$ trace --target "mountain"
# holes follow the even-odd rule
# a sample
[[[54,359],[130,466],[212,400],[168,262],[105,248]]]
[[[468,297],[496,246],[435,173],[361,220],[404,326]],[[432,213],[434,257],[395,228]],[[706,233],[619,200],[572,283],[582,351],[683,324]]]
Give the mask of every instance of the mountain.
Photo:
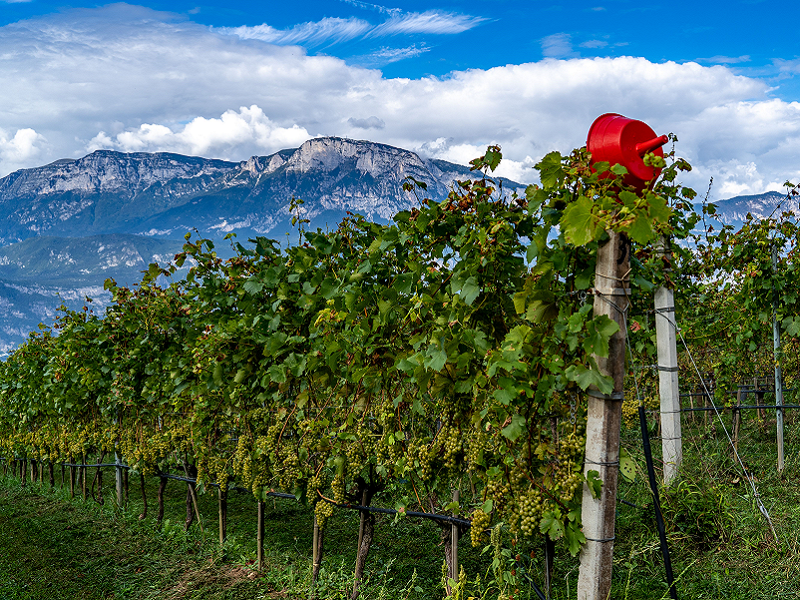
[[[61,160],[39,168],[20,170],[0,180],[0,246],[41,235],[66,236],[118,233],[181,238],[185,232],[196,228],[204,236],[219,238],[234,230],[242,236],[265,235],[279,237],[291,230],[289,208],[291,197],[303,199],[302,213],[315,224],[336,224],[347,211],[360,213],[369,218],[387,220],[399,210],[412,206],[416,197],[401,188],[408,175],[429,185],[424,195],[437,200],[445,198],[453,182],[476,176],[468,168],[438,160],[424,159],[409,151],[377,143],[328,137],[310,140],[298,148],[237,163],[164,153],[124,153],[100,150],[78,160]]]
[[[112,277],[123,285],[132,285],[141,279],[141,273],[152,261],[167,265],[181,249],[183,240],[169,240],[124,234],[108,234],[75,238],[63,238],[51,236],[40,236],[0,248],[0,278],[21,283],[57,286],[67,289],[83,286],[102,285],[106,278]]]
[[[91,296],[93,309],[101,313],[110,298],[101,286],[108,276],[129,285],[138,281],[150,262],[167,263],[182,246],[184,233],[196,229],[201,236],[219,239],[234,231],[241,241],[260,234],[277,239],[298,234],[291,224],[290,199],[298,198],[304,201],[299,210],[312,228],[336,225],[350,211],[378,221],[388,221],[397,212],[417,204],[416,194],[403,191],[402,186],[409,176],[428,185],[420,196],[443,200],[456,181],[477,177],[465,166],[421,157],[411,151],[372,142],[329,137],[310,140],[299,147],[235,162],[165,153],[128,153],[100,150],[79,159],[63,159],[41,167],[21,170],[0,179],[0,351],[8,352],[42,321],[51,322],[62,302],[76,310]],[[505,188],[515,189],[521,185],[504,180]],[[217,244],[222,254],[229,252],[227,243]]]
[[[757,220],[771,215],[778,216],[781,211],[787,210],[800,215],[800,207],[797,196],[787,198],[785,193],[774,191],[770,191],[760,194],[738,196],[716,202],[717,212],[724,223],[738,228],[746,219],[748,212]]]

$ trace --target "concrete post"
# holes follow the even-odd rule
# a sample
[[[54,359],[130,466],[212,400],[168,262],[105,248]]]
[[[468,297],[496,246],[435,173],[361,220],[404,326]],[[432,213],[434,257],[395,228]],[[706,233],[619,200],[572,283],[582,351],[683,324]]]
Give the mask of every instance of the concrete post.
[[[659,287],[655,294],[655,316],[657,343],[662,441],[662,451],[664,466],[663,476],[665,485],[669,485],[677,476],[682,459],[681,421],[678,372],[677,346],[676,341],[674,300],[673,291],[665,287]]]
[[[598,248],[595,278],[594,314],[607,316],[619,324],[619,330],[610,340],[608,357],[594,357],[601,372],[614,380],[612,394],[603,394],[594,388],[589,389],[584,475],[595,470],[603,484],[600,493],[596,499],[587,485],[583,486],[582,511],[583,531],[587,541],[581,552],[578,585],[578,600],[607,600],[611,588],[617,488],[619,469],[619,451],[626,341],[625,315],[628,305],[627,296],[629,264],[629,242],[623,233],[608,232],[609,240]]]

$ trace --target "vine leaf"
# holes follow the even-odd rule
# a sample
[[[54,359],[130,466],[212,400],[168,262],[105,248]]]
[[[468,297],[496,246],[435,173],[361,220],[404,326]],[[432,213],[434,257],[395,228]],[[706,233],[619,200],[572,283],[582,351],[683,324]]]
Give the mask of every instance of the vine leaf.
[[[602,489],[602,481],[599,477],[599,472],[595,470],[589,470],[586,476],[586,480],[589,490],[591,494],[594,499],[598,499],[601,493]]]
[[[585,391],[592,385],[596,386],[601,393],[607,394],[613,392],[613,383],[611,378],[603,375],[599,371],[589,368],[581,364],[576,365],[572,365],[565,370],[565,374],[568,379],[577,383],[580,388]]]
[[[622,448],[620,450],[620,472],[626,480],[631,483],[635,481],[636,473],[636,463],[626,449]]]
[[[501,430],[502,435],[512,441],[516,440],[522,433],[524,429],[526,421],[521,415],[516,414],[512,416],[510,424]]]
[[[560,224],[567,240],[574,245],[581,246],[585,245],[595,239],[597,233],[599,221],[596,216],[592,213],[593,203],[591,199],[585,196],[580,196],[576,202],[570,204],[566,207],[560,220]]]
[[[545,512],[540,523],[540,532],[548,536],[552,540],[557,540],[564,536],[565,530],[560,511],[556,509],[551,511]]]

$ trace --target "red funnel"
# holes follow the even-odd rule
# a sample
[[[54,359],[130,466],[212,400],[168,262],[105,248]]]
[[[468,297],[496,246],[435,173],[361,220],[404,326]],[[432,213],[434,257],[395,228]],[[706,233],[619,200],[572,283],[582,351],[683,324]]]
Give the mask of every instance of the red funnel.
[[[648,181],[653,180],[660,174],[660,170],[644,164],[643,157],[646,153],[651,152],[658,156],[663,156],[662,146],[669,140],[666,135],[659,136],[644,122],[627,118],[616,113],[607,113],[597,118],[590,128],[587,139],[587,148],[592,156],[592,163],[607,162],[611,165],[622,164],[629,172],[624,178],[623,182],[638,189],[644,189]]]

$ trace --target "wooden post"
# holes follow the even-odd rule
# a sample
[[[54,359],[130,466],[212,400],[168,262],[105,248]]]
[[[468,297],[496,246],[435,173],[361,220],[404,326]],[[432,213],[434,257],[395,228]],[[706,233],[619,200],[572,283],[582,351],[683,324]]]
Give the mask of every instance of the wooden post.
[[[314,516],[314,522],[313,549],[312,554],[313,558],[312,569],[312,597],[315,598],[317,597],[314,587],[318,580],[319,572],[321,568],[321,563],[323,559],[324,547],[324,540],[325,532],[324,528],[320,528],[315,513]]]
[[[673,290],[661,286],[655,293],[655,318],[657,342],[662,445],[662,453],[664,465],[663,475],[664,485],[669,485],[677,475],[682,461],[682,441],[678,370],[678,363],[675,324],[675,314]]]
[[[778,303],[778,297],[776,292],[773,292],[773,332],[774,354],[774,378],[776,406],[783,407],[783,399],[782,376],[780,364],[780,328],[777,317]],[[783,412],[783,408],[776,408],[776,418],[778,461],[778,473],[784,471],[784,433]],[[772,245],[772,261],[773,271],[777,272],[778,255],[777,254],[777,246]]]
[[[458,551],[458,546],[459,530],[457,524],[453,523],[451,526],[451,578],[457,582],[459,578]],[[460,499],[460,491],[456,488],[453,492],[453,502],[458,503]]]
[[[26,482],[26,476],[27,468],[26,461],[24,458],[21,462],[21,470],[20,468],[21,476],[21,487],[25,488]]]
[[[734,448],[738,453],[738,448],[739,434],[741,422],[741,409],[740,409],[742,398],[742,386],[740,385],[737,390],[737,394],[736,407],[734,408],[733,415],[732,431]]]
[[[126,506],[129,500],[129,470],[123,467],[123,488],[124,496],[123,501]]]
[[[218,506],[219,528],[219,538],[220,546],[223,547],[227,537],[227,490],[223,491],[221,487],[218,490]]]
[[[258,518],[257,541],[257,557],[258,569],[260,572],[263,568],[264,556],[264,549],[263,545],[264,539],[264,527],[265,505],[264,501],[258,500]]]
[[[357,548],[356,559],[358,562],[359,552],[363,541],[364,529],[365,525],[366,511],[361,510],[360,513],[360,519]],[[367,500],[367,493],[366,488],[362,494],[362,498],[361,505],[365,507]]]
[[[122,470],[119,454],[115,451],[114,455],[115,459],[115,474],[116,494],[117,506],[122,509],[124,505],[124,495],[123,490],[124,490]]]
[[[544,561],[545,565],[544,574],[545,597],[549,600],[551,597],[553,583],[552,579],[555,548],[555,542],[548,537],[550,536],[545,536],[544,549]]]
[[[609,239],[598,248],[595,281],[594,315],[606,315],[620,326],[609,342],[608,357],[593,356],[601,372],[612,379],[613,385],[611,393],[605,394],[594,388],[589,389],[584,475],[588,477],[591,472],[603,482],[598,498],[594,498],[592,489],[585,483],[583,487],[582,508],[583,531],[587,541],[581,552],[578,582],[578,600],[607,600],[611,588],[617,488],[619,471],[619,447],[624,383],[626,338],[625,315],[628,305],[629,242],[624,234],[608,231]]]
[[[86,455],[85,452],[82,456],[82,465],[84,465],[80,468],[81,474],[81,481],[82,497],[84,502],[88,501],[87,500],[87,478]]]

